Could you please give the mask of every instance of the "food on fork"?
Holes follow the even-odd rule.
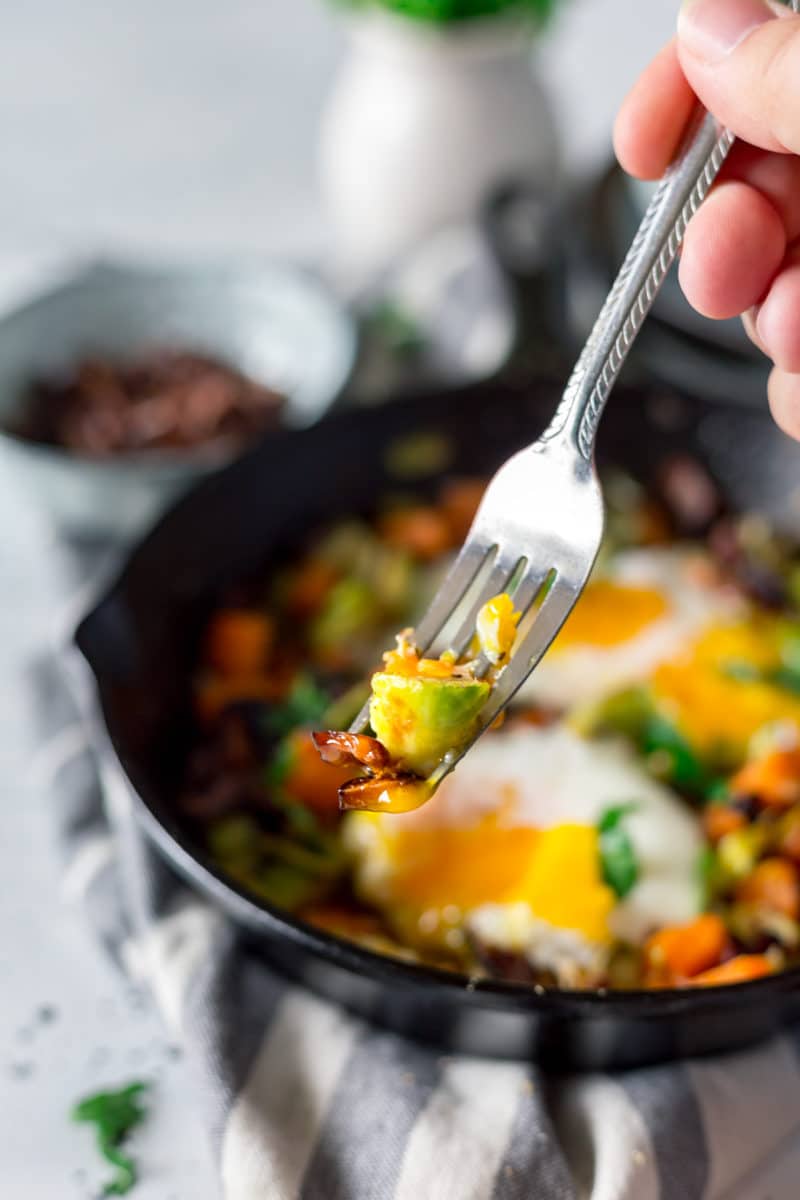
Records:
[[[428,777],[448,755],[459,750],[469,741],[492,686],[493,677],[502,666],[513,644],[518,617],[508,596],[504,593],[485,603],[478,616],[475,639],[469,650],[475,656],[461,662],[451,650],[435,658],[421,658],[413,642],[413,630],[407,629],[397,636],[397,648],[384,654],[384,667],[371,677],[370,721],[375,738],[332,731],[312,735],[316,746],[325,761],[346,761],[363,766],[368,776],[344,782],[339,791],[341,808],[405,813],[419,807],[434,793]],[[480,678],[476,673],[482,655],[492,669]],[[370,754],[359,753],[353,743],[373,745]]]

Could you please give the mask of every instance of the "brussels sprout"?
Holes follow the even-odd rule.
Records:
[[[247,880],[249,888],[267,902],[290,911],[316,900],[324,891],[324,883],[317,877],[285,863],[271,862]]]
[[[373,589],[363,581],[353,576],[340,580],[332,589],[323,608],[310,627],[310,637],[314,649],[320,651],[341,650],[356,640],[374,632],[380,621],[382,614]]]
[[[208,831],[208,844],[212,855],[227,869],[250,870],[258,860],[260,852],[261,831],[257,823],[252,817],[242,814],[223,818],[214,823]]]
[[[480,712],[490,692],[490,686],[486,681],[457,678],[442,679],[379,673],[373,676],[370,715],[372,728],[395,762],[418,775],[427,777],[449,750],[461,748],[470,738]]]
[[[590,737],[605,733],[621,734],[637,743],[641,741],[647,725],[653,715],[652,701],[646,688],[634,686],[612,694],[595,703],[581,707],[572,715],[571,722],[578,732]]]
[[[716,848],[717,861],[721,886],[730,886],[739,882],[749,875],[766,847],[767,839],[766,831],[760,825],[750,825],[743,828],[726,834],[719,842]]]

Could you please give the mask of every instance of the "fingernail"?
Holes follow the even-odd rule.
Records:
[[[765,0],[684,0],[678,20],[678,33],[680,41],[690,54],[710,64],[717,63],[734,50],[752,31],[765,22],[774,19],[776,14]]]

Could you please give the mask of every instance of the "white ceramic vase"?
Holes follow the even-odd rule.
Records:
[[[332,231],[334,264],[341,279],[367,284],[413,246],[442,226],[476,218],[492,187],[511,180],[558,185],[559,159],[555,127],[547,100],[531,66],[531,26],[511,17],[472,21],[443,30],[379,12],[369,12],[352,22],[349,48],[323,116],[320,150],[321,187]]]

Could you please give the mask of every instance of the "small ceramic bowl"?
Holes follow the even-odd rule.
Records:
[[[99,266],[0,319],[0,460],[5,478],[29,488],[33,500],[48,510],[59,532],[82,537],[129,536],[143,529],[182,489],[235,456],[230,448],[198,447],[183,451],[154,451],[100,461],[17,437],[11,430],[27,388],[34,379],[65,376],[88,354],[126,361],[158,348],[199,351],[226,362],[288,397],[283,416],[285,426],[298,427],[310,424],[323,415],[341,391],[352,370],[356,347],[355,324],[316,279],[289,265],[265,264],[254,267],[179,267],[160,270]]]

